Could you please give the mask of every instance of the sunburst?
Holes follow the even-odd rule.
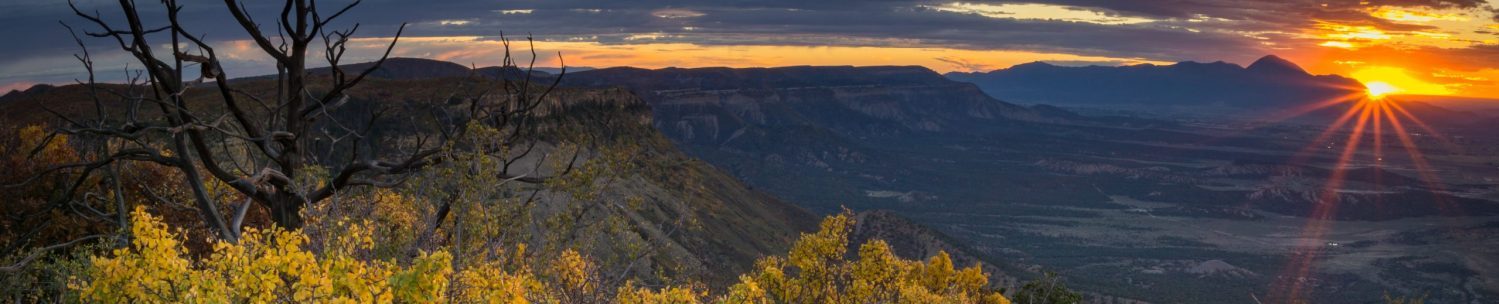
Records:
[[[1368,96],[1370,100],[1379,101],[1385,99],[1390,94],[1395,93],[1400,91],[1400,89],[1386,82],[1380,81],[1373,81],[1365,83],[1367,96]]]
[[[1432,191],[1441,191],[1441,184],[1407,126],[1413,126],[1443,142],[1441,135],[1408,110],[1391,94],[1401,91],[1387,82],[1366,82],[1365,97],[1355,102],[1313,141],[1293,157],[1292,162],[1299,163],[1311,160],[1310,154],[1324,150],[1326,144],[1338,133],[1346,132],[1346,137],[1334,163],[1327,180],[1316,196],[1316,202],[1301,235],[1301,240],[1282,274],[1271,289],[1282,293],[1287,303],[1305,301],[1305,293],[1314,264],[1323,249],[1324,238],[1335,221],[1341,198],[1339,192],[1344,185],[1347,172],[1358,158],[1361,145],[1371,144],[1361,148],[1372,150],[1373,160],[1366,162],[1385,167],[1385,136],[1391,136],[1396,139],[1425,186]],[[1442,212],[1451,212],[1450,208],[1440,196],[1433,201]]]

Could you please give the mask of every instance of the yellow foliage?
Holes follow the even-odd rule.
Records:
[[[515,304],[532,303],[532,301],[549,302],[544,299],[532,299],[546,294],[546,289],[542,282],[537,279],[527,271],[523,270],[515,273],[506,272],[498,263],[492,261],[467,268],[458,274],[458,284],[462,287],[457,298],[458,302],[469,303]]]
[[[93,257],[85,270],[70,284],[83,302],[202,303],[442,303],[565,303],[588,302],[697,304],[709,295],[694,287],[669,286],[659,289],[642,288],[629,281],[617,288],[603,286],[596,265],[577,251],[566,249],[536,274],[522,260],[526,247],[520,246],[502,259],[477,259],[460,268],[448,249],[421,253],[405,266],[392,261],[355,258],[375,246],[370,221],[336,224],[341,231],[324,243],[321,254],[310,251],[306,234],[277,228],[247,229],[238,243],[216,242],[212,253],[199,262],[187,257],[179,235],[138,206],[131,216],[132,244],[113,251],[110,257]],[[923,262],[898,258],[886,242],[876,240],[859,246],[856,260],[845,259],[852,220],[847,213],[827,218],[817,232],[802,235],[785,258],[769,257],[757,262],[753,273],[742,275],[715,303],[1010,303],[1004,296],[986,289],[988,277],[976,266],[957,270],[947,253],[940,253]]]
[[[187,258],[178,239],[160,220],[146,213],[143,207],[137,207],[132,217],[131,228],[133,239],[130,246],[114,250],[112,258],[94,257],[83,274],[87,280],[70,284],[72,288],[78,291],[84,302],[120,303],[125,302],[164,303],[193,302],[214,303],[227,302],[222,277],[212,275],[193,266],[191,260]]]
[[[345,254],[333,254],[321,259],[306,249],[307,237],[301,233],[274,228],[263,230],[247,229],[239,243],[217,242],[211,255],[203,261],[196,263],[186,256],[178,235],[170,230],[157,218],[138,207],[132,214],[131,230],[133,238],[130,246],[115,250],[112,257],[93,257],[82,275],[70,287],[79,292],[83,302],[210,303],[331,302],[336,303],[428,303],[445,302],[449,278],[452,274],[451,255],[444,251],[420,255],[409,267],[403,268],[384,261],[362,261]],[[367,234],[359,235],[360,225],[352,225],[353,237],[342,237],[349,250],[371,246]]]
[[[69,144],[69,137],[65,134],[57,134],[48,139],[49,133],[44,126],[36,125],[29,125],[19,130],[17,135],[20,141],[18,155],[30,156],[32,151],[37,151],[30,162],[36,164],[58,164],[77,160],[77,153]]]
[[[767,297],[767,292],[759,285],[755,279],[741,274],[739,278],[740,282],[730,287],[727,293],[716,302],[723,303],[764,304],[771,303]]]
[[[430,254],[424,252],[412,263],[411,267],[398,272],[390,277],[389,282],[395,292],[396,300],[403,303],[438,303],[447,301],[446,294],[452,270],[452,255],[445,251],[438,251]]]
[[[388,255],[393,255],[405,248],[415,241],[416,229],[411,228],[423,226],[416,208],[419,204],[407,197],[389,189],[378,189],[373,192],[372,197],[373,210],[370,215],[373,220],[366,224],[371,233],[381,240],[380,246],[373,249]]]
[[[740,282],[731,288],[728,294],[718,300],[722,303],[982,303],[1006,304],[1011,303],[999,293],[985,290],[988,278],[977,265],[960,270],[955,269],[949,255],[943,251],[926,262],[905,260],[895,256],[887,243],[877,240],[859,246],[858,261],[847,261],[844,257],[852,224],[851,214],[845,213],[825,218],[817,232],[803,235],[795,244],[785,260],[774,257],[763,259],[757,263],[754,274],[741,277]]]
[[[352,303],[391,303],[395,299],[390,285],[386,283],[395,267],[389,263],[379,262],[364,262],[346,255],[332,255],[324,260],[321,264],[326,269],[332,285],[332,293],[345,296],[341,299],[346,299]]]
[[[633,282],[628,282],[620,288],[616,296],[614,303],[621,304],[695,304],[700,303],[701,294],[689,288],[675,287],[669,287],[658,291],[654,291],[644,288],[638,288],[634,287]]]
[[[327,298],[333,294],[332,282],[325,268],[317,262],[313,254],[302,249],[307,237],[299,233],[273,228],[261,231],[248,227],[240,243],[217,242],[214,246],[214,254],[206,260],[204,272],[222,277],[226,280],[231,302],[268,303],[283,300],[306,302]]]
[[[562,254],[553,264],[553,270],[563,287],[573,290],[585,292],[591,292],[597,289],[590,277],[592,266],[577,252],[573,250],[566,250]]]

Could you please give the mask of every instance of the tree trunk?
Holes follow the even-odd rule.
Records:
[[[273,201],[269,204],[270,217],[273,222],[280,227],[290,230],[298,229],[302,227],[304,223],[300,212],[304,203],[300,199],[290,195],[278,194],[273,197]]]

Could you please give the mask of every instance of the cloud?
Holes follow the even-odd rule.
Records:
[[[672,19],[683,18],[691,18],[704,16],[705,14],[700,12],[682,9],[659,9],[661,10],[656,10],[651,13],[654,16],[660,18]]]
[[[996,67],[987,64],[977,63],[961,58],[941,57],[937,57],[936,60],[950,64],[957,68],[956,70],[968,72],[983,72],[996,69]]]
[[[1088,23],[1107,25],[1139,24],[1160,21],[1154,19],[1126,16],[1108,12],[1079,7],[1043,4],[992,4],[956,2],[937,5],[922,6],[939,11],[978,15],[993,18],[1025,20],[1039,20]]]
[[[1330,49],[1357,51],[1405,41],[1416,44],[1390,46],[1469,58],[1488,52],[1483,41],[1495,39],[1492,28],[1480,27],[1459,31],[1449,25],[1459,16],[1475,23],[1493,17],[1492,6],[1483,0],[1294,0],[1272,1],[1215,0],[1025,0],[1021,1],[865,0],[768,0],[764,1],[718,0],[679,1],[671,0],[607,1],[575,0],[366,1],[335,26],[346,27],[359,21],[361,37],[387,37],[403,22],[409,22],[409,37],[478,37],[475,41],[488,41],[504,32],[512,37],[530,34],[545,42],[592,42],[604,45],[683,44],[706,46],[813,46],[923,48],[1020,51],[1104,57],[1122,60],[1247,62],[1268,53],[1325,52]],[[51,28],[60,18],[81,28],[87,28],[58,1],[32,0],[0,4],[0,27],[36,29],[9,34],[7,44],[0,46],[0,57],[11,59],[0,65],[0,71],[31,71],[37,62],[62,62],[74,50],[62,27]],[[219,4],[208,2],[188,2],[183,15],[195,34],[218,43],[241,41],[246,37]],[[265,24],[271,24],[280,8],[269,1],[249,1],[251,13]],[[79,2],[87,10],[99,9],[108,19],[119,20],[109,1],[95,0]],[[465,54],[425,49],[407,54],[462,58]],[[89,45],[99,51],[113,49],[108,40],[92,39]],[[965,68],[961,63],[936,63]],[[39,70],[61,71],[56,66]],[[159,8],[146,13],[160,15]],[[1485,64],[1494,60],[1474,59]]]

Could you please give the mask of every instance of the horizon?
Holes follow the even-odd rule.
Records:
[[[495,3],[466,1],[421,5],[392,2],[371,3],[349,13],[363,24],[350,46],[350,59],[373,60],[402,21],[410,24],[392,55],[488,66],[498,65],[502,33],[524,50],[526,32],[535,38],[538,66],[633,67],[765,67],[811,65],[920,65],[941,73],[989,71],[1037,61],[1069,66],[1092,65],[1110,66],[1224,61],[1244,66],[1267,53],[1295,62],[1312,74],[1337,74],[1364,81],[1389,83],[1401,94],[1499,98],[1499,24],[1499,0],[1353,1],[1213,4],[1204,0],[1165,5],[1152,2],[1034,0],[1020,4],[952,1],[856,2],[841,4],[782,2],[748,4],[735,2],[665,3],[598,3],[580,0],[548,3],[529,1]],[[63,27],[52,25],[60,19],[80,32],[91,31],[64,5],[53,1],[4,4],[10,13],[0,13],[0,23],[15,28],[46,24],[36,30],[6,34],[13,43],[0,47],[0,55],[12,59],[0,65],[0,91],[27,88],[35,84],[68,84],[84,73],[71,56],[79,51]],[[190,3],[186,22],[197,26],[206,38],[229,56],[223,64],[231,76],[269,74],[252,44],[236,33],[221,7]],[[106,81],[120,79],[125,57],[103,40],[83,36]],[[247,8],[255,15],[272,15],[276,7],[253,5]],[[78,4],[86,13],[101,8],[96,2]],[[118,13],[102,10],[107,20]]]
[[[656,67],[626,66],[533,66],[535,70],[551,73],[556,69],[568,68],[570,73],[613,68],[633,68],[653,70],[668,69],[701,69],[724,68],[734,69],[753,68],[764,68],[769,69],[799,67],[852,67],[856,68],[889,66],[900,67],[920,67],[944,76],[950,73],[985,73],[1005,70],[1022,65],[1040,63],[1062,67],[1110,67],[1155,66],[1162,67],[1185,63],[1211,64],[1216,63],[1230,64],[1242,68],[1247,68],[1251,64],[1222,61],[1185,61],[1164,63],[1148,62],[1110,64],[1106,62],[1077,62],[1061,60],[1035,60],[989,70],[964,71],[956,69],[940,70],[925,65],[900,65],[896,64],[878,65],[805,65],[747,66],[662,66]],[[1382,91],[1378,95],[1393,97],[1420,98],[1432,97],[1453,100],[1499,101],[1499,97],[1470,96],[1414,93],[1403,91],[1384,81],[1376,81],[1364,84],[1368,86],[1382,86]],[[39,85],[60,86],[76,85],[78,83],[14,83],[13,86],[0,86],[0,96],[23,92]],[[444,62],[462,65],[466,68],[495,68],[501,65],[487,65],[465,64],[460,62],[418,57],[392,57],[388,59],[414,59]],[[1313,76],[1332,76],[1349,77],[1341,74],[1323,74],[1306,71]],[[237,78],[251,78],[268,76],[271,74],[261,74],[236,77]],[[1261,59],[1270,57],[1283,58],[1275,54],[1265,54]],[[1296,62],[1290,62],[1300,67],[1305,68]],[[324,68],[325,66],[309,66],[315,68]],[[356,62],[359,63],[371,63],[374,61]],[[1365,81],[1353,78],[1361,82]]]

